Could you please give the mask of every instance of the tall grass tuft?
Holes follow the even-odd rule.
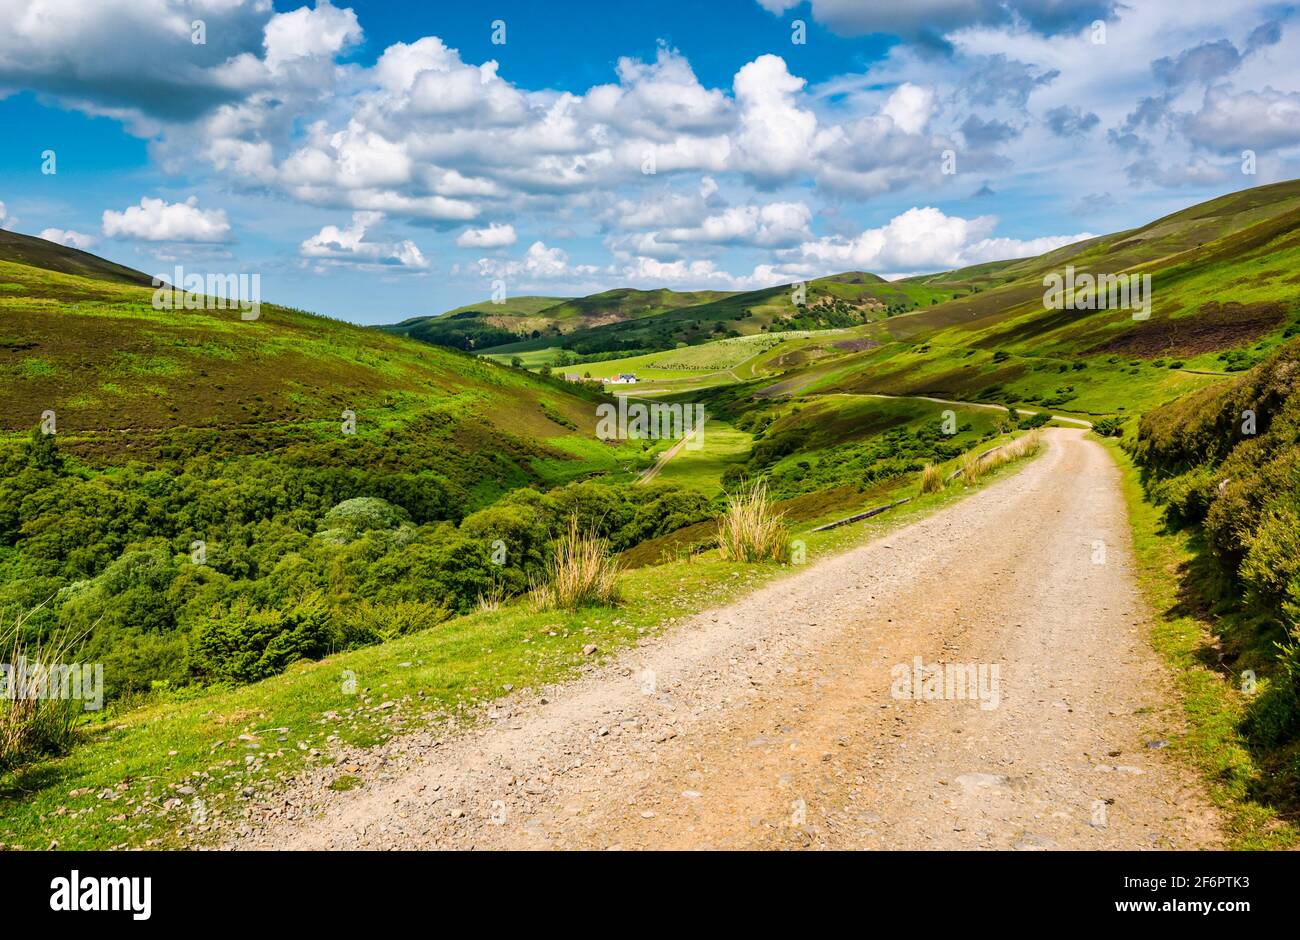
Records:
[[[1042,433],[1036,429],[1008,444],[988,456],[985,461],[985,470],[990,471],[1009,463],[1032,455],[1038,452],[1042,445]]]
[[[479,592],[477,596],[476,608],[477,612],[495,612],[500,610],[506,600],[506,593],[504,584],[497,582],[485,592]]]
[[[727,509],[719,521],[718,539],[723,559],[747,562],[756,562],[769,560],[784,561],[790,556],[789,532],[780,514],[776,513],[767,493],[766,481],[758,480],[728,497]]]
[[[981,458],[975,451],[969,452],[962,458],[960,474],[966,484],[975,484],[984,476],[1000,467],[1038,452],[1042,445],[1042,433],[1038,430],[1034,430]]]
[[[0,772],[7,771],[43,756],[63,753],[72,745],[83,704],[78,698],[35,697],[37,677],[50,667],[68,664],[72,643],[68,634],[58,634],[44,641],[31,642],[24,638],[23,627],[29,613],[17,615],[10,624],[0,623],[0,661],[12,667],[0,687]],[[19,662],[25,663],[26,681],[16,673]]]
[[[960,476],[963,482],[969,485],[977,483],[987,471],[987,458],[982,458],[978,452],[970,451],[963,456],[960,463]]]
[[[613,605],[620,599],[618,580],[619,566],[610,549],[609,541],[596,535],[592,530],[580,532],[576,514],[569,518],[568,527],[555,544],[545,583],[534,585],[532,591],[533,604],[540,610],[558,609],[573,610],[586,606]]]
[[[944,480],[941,468],[931,462],[925,466],[922,472],[920,484],[920,493],[925,494],[941,492],[944,488]]]

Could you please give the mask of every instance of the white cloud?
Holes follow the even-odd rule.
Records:
[[[915,207],[895,217],[882,227],[865,230],[853,238],[822,238],[799,245],[798,254],[804,261],[813,263],[824,273],[849,270],[861,270],[876,273],[945,269],[994,260],[1032,255],[1091,237],[1090,233],[1048,237],[1027,241],[990,237],[998,220],[990,215],[969,219],[948,215],[933,207]]]
[[[284,64],[298,59],[319,57],[330,58],[361,40],[363,32],[352,9],[337,9],[324,0],[314,9],[303,7],[288,13],[276,14],[267,24],[264,31],[265,63],[272,72],[278,71]]]
[[[732,207],[702,220],[697,226],[684,228],[671,228],[659,234],[662,239],[671,242],[696,242],[720,245],[741,244],[763,247],[786,247],[811,237],[812,212],[806,204],[795,202],[775,202],[756,206]]]
[[[932,89],[905,82],[894,90],[880,112],[890,118],[904,134],[919,134],[928,123],[933,109],[935,96]]]
[[[411,240],[389,241],[365,240],[366,232],[383,221],[383,214],[375,212],[355,212],[352,217],[352,224],[345,228],[327,224],[316,234],[303,241],[298,248],[302,257],[316,261],[322,267],[332,266],[355,267],[368,270],[399,268],[422,270],[430,265],[416,244]]]
[[[568,254],[563,249],[547,247],[542,241],[536,241],[530,245],[522,259],[514,260],[503,260],[491,258],[480,258],[477,263],[478,274],[486,277],[528,282],[584,277],[597,273],[598,267],[587,265],[570,265]]]
[[[462,247],[485,248],[496,248],[509,246],[517,243],[517,235],[513,226],[509,224],[490,223],[486,228],[475,229],[471,228],[464,231],[457,237],[456,244]]]
[[[18,221],[18,219],[9,215],[4,203],[0,201],[0,230],[10,230]]]
[[[48,241],[83,250],[87,250],[95,245],[97,240],[94,236],[78,232],[74,230],[67,230],[56,228],[46,228],[40,232],[39,237]]]
[[[733,166],[751,175],[761,184],[772,184],[791,179],[812,167],[818,143],[817,118],[813,111],[798,107],[795,96],[806,84],[804,79],[791,75],[783,58],[766,53],[742,67],[735,76],[734,89],[740,112]]]
[[[121,212],[106,209],[102,215],[102,232],[107,237],[117,237],[156,242],[198,242],[202,243],[225,242],[230,240],[231,228],[223,209],[204,210],[198,207],[198,198],[192,196],[183,203],[167,203],[162,199],[144,197],[138,206],[131,206]]]
[[[1202,146],[1220,151],[1238,150],[1244,148],[1263,150],[1300,144],[1300,92],[1284,93],[1266,85],[1262,90],[1234,93],[1229,86],[1218,86],[1207,90],[1203,103],[1199,111],[1187,117],[1185,127],[1188,137]]]

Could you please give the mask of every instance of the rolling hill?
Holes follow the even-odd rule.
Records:
[[[0,229],[0,259],[36,268],[138,286],[151,286],[151,276],[104,259],[90,253],[36,237]]]
[[[1250,367],[1300,330],[1300,180],[1232,194],[1173,214],[1143,227],[1062,248],[1038,257],[913,278],[907,282],[951,290],[962,295],[906,314],[880,319],[856,331],[867,348],[838,354],[829,341],[813,360],[765,383],[779,394],[868,393],[933,396],[1048,407],[1084,415],[1129,415]],[[1136,320],[1131,309],[1048,309],[1044,303],[1044,279],[1070,266],[1080,273],[1151,276],[1149,317]]]
[[[460,353],[265,302],[258,320],[243,321],[236,310],[155,310],[147,277],[94,256],[30,237],[0,234],[0,318],[4,325],[0,349],[0,395],[6,403],[0,430],[24,434],[53,410],[62,446],[88,460],[111,464],[125,458],[180,459],[197,451],[227,455],[310,451],[330,454],[330,461],[348,461],[344,442],[360,452],[411,436],[415,427],[427,428],[451,447],[429,447],[428,466],[486,492],[553,475],[582,475],[616,466],[612,448],[593,442],[594,404],[586,392]],[[345,408],[356,414],[357,433],[346,441],[338,433]]]
[[[472,351],[508,362],[518,356],[526,366],[563,365],[567,356],[590,361],[622,354],[654,352],[703,343],[720,337],[851,326],[952,298],[961,288],[886,280],[870,273],[851,272],[810,281],[806,286],[806,303],[796,307],[789,285],[744,292],[614,289],[545,306],[538,297],[516,298],[497,307],[486,304],[456,309],[435,317],[417,317],[381,329],[439,345]]]

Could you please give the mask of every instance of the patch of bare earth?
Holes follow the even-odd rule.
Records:
[[[1179,731],[1179,712],[1164,668],[1151,649],[1135,583],[1118,471],[1101,445],[1075,430],[1050,430],[1047,454],[959,503],[869,544],[811,566],[614,659],[580,680],[504,703],[483,728],[455,733],[434,729],[405,737],[355,766],[365,785],[346,794],[326,790],[327,772],[305,780],[281,801],[286,810],[233,841],[241,848],[561,848],[1112,849],[1209,847],[1219,842],[1216,820],[1196,782],[1161,745]],[[916,699],[891,694],[896,665],[911,664],[998,666],[997,699]]]

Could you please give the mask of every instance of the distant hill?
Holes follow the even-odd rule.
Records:
[[[706,302],[725,295],[721,292],[679,292],[667,289],[645,290],[621,288],[579,298],[556,298],[529,296],[507,299],[499,303],[489,302],[458,308],[434,317],[416,317],[382,329],[431,343],[469,351],[476,351],[537,339],[553,342],[559,337]]]
[[[120,283],[147,286],[151,285],[151,276],[84,251],[32,236],[0,230],[0,260],[42,269]]]
[[[512,355],[559,348],[580,355],[659,351],[729,336],[741,336],[767,331],[818,329],[855,325],[951,298],[955,290],[918,283],[891,282],[871,273],[851,272],[811,281],[806,287],[806,304],[796,307],[790,285],[743,292],[616,289],[542,305],[543,298],[519,298],[499,306],[486,304],[454,310],[436,317],[414,318],[382,329],[440,345],[494,355]]]

